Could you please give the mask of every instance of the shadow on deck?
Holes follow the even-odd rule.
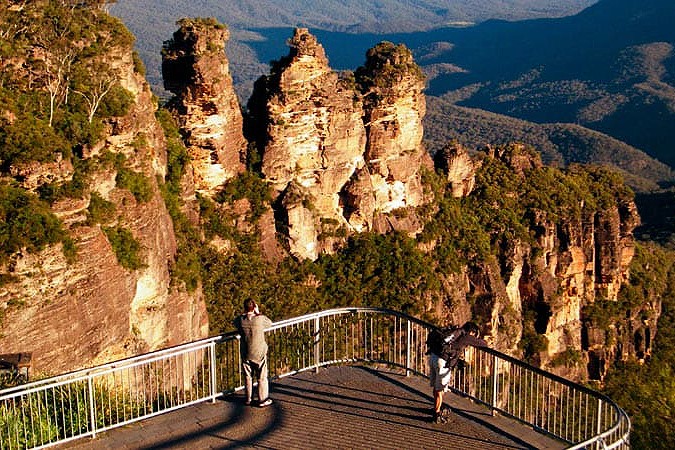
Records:
[[[86,438],[66,444],[68,448],[87,449],[231,449],[238,448],[277,449],[374,448],[380,449],[431,448],[474,449],[563,449],[565,445],[540,434],[516,421],[499,416],[493,417],[487,409],[455,395],[447,394],[444,398],[453,411],[447,424],[436,424],[431,421],[432,396],[427,380],[415,376],[407,377],[390,370],[375,370],[368,366],[323,367],[318,373],[307,372],[271,382],[271,396],[275,402],[267,408],[245,407],[242,395],[231,395],[212,403],[204,403],[99,434],[95,439]]]

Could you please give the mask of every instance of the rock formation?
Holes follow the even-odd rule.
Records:
[[[424,164],[431,168],[431,161],[422,144],[423,133],[422,120],[426,111],[425,98],[423,94],[424,78],[420,68],[415,64],[411,53],[403,44],[395,45],[389,42],[383,42],[368,51],[365,65],[356,71],[356,80],[364,97],[364,120],[368,136],[365,154],[365,159],[371,176],[377,211],[387,213],[400,208],[415,207],[423,204],[424,198],[420,176],[420,167]]]
[[[176,244],[172,222],[159,191],[156,179],[165,177],[167,160],[163,131],[154,117],[156,107],[147,82],[134,68],[131,45],[124,47],[114,46],[108,49],[104,58],[120,84],[131,96],[131,106],[124,116],[107,119],[102,140],[82,149],[84,161],[90,161],[89,183],[81,198],[66,198],[55,202],[51,209],[63,222],[78,251],[74,262],[66,260],[60,244],[49,246],[39,253],[16,252],[0,270],[3,280],[0,286],[0,308],[2,319],[0,347],[4,353],[32,352],[32,375],[61,373],[204,337],[209,333],[205,303],[200,290],[189,293],[172,286],[169,268],[176,252]],[[143,266],[135,270],[125,269],[118,262],[116,253],[102,227],[124,227],[140,245]],[[42,166],[38,163],[30,165],[30,174],[24,173],[26,188],[36,189],[45,183],[67,181],[73,164],[65,159]],[[118,167],[103,162],[106,154],[119,156],[126,170],[144,176],[147,183],[147,197],[139,201],[129,190],[117,184]],[[114,206],[114,217],[99,225],[87,222],[88,209],[94,192]],[[54,170],[55,164],[61,169],[53,177],[39,176],[42,172]]]
[[[184,19],[178,22],[180,28],[173,34],[173,39],[164,43],[162,68],[165,88],[175,94],[170,104],[181,130],[192,161],[196,191],[212,196],[222,184],[244,170],[246,144],[242,128],[243,122],[240,106],[232,85],[232,80],[229,70],[229,63],[224,50],[229,34],[227,28],[212,19]]]
[[[504,267],[500,269],[488,261],[479,264],[478,270],[469,270],[464,273],[464,280],[454,281],[465,288],[461,294],[455,296],[448,314],[457,322],[470,319],[472,310],[490,318],[492,339],[496,347],[505,352],[518,355],[522,350],[521,341],[537,335],[545,338],[546,345],[537,352],[536,359],[541,364],[568,377],[601,379],[613,359],[621,359],[627,355],[644,353],[655,323],[642,323],[629,318],[631,332],[617,329],[601,331],[585,315],[586,308],[597,302],[617,302],[620,287],[629,280],[629,265],[634,253],[633,229],[640,223],[634,202],[617,195],[617,199],[602,209],[581,208],[582,214],[576,218],[570,216],[558,223],[543,210],[535,218],[534,234],[537,250],[528,242],[513,242],[510,250],[501,256]],[[517,144],[497,149],[489,147],[485,157],[499,159],[508,165],[514,176],[526,179],[529,170],[543,167],[540,160]],[[436,160],[446,173],[450,191],[455,195],[464,190],[465,181],[475,178],[471,170],[457,171],[454,163],[463,152],[449,146]],[[564,367],[564,358],[572,358],[576,353],[579,359],[579,364]],[[463,158],[463,167],[478,165]],[[473,307],[468,306],[466,298],[475,299]],[[637,345],[633,336],[636,332],[640,336]],[[462,189],[457,192],[457,179]]]
[[[269,77],[265,78],[265,120],[267,125],[262,164],[262,173],[282,198],[280,205],[288,222],[288,241],[291,253],[300,258],[316,259],[320,252],[332,252],[347,232],[403,230],[414,233],[421,230],[412,210],[410,220],[401,220],[386,215],[397,209],[413,208],[422,204],[424,200],[419,171],[423,161],[430,167],[430,160],[423,148],[421,120],[425,112],[422,75],[406,47],[383,43],[369,52],[366,66],[358,71],[356,81],[348,73],[341,77],[330,68],[323,48],[306,29],[298,28],[289,42],[290,54],[275,64]]]
[[[469,195],[473,189],[475,182],[476,162],[473,161],[465,147],[458,143],[451,143],[437,152],[434,158],[434,165],[445,173],[450,188],[454,197],[463,197]]]
[[[220,202],[213,208],[215,220],[230,221],[236,233],[260,236],[259,245],[271,261],[278,262],[289,253],[299,259],[315,260],[323,253],[337,252],[351,233],[401,231],[413,236],[420,232],[435,207],[419,208],[432,202],[421,177],[424,168],[434,169],[422,143],[425,104],[423,76],[405,46],[383,42],[367,52],[365,65],[352,74],[332,71],[322,47],[306,29],[297,28],[289,41],[290,53],[272,65],[271,73],[258,81],[249,109],[251,141],[261,153],[260,169],[265,185],[252,175],[265,195],[257,195],[256,222],[249,218],[255,205],[251,198],[234,197],[230,202],[217,198],[221,186],[243,171],[248,143],[243,135],[241,111],[233,91],[224,45],[229,33],[212,19],[186,19],[164,48],[163,67],[166,86],[176,96],[169,102],[191,157],[180,183],[180,199],[194,206],[183,210],[193,225],[200,224],[195,191]],[[38,252],[16,251],[0,269],[0,308],[4,314],[0,346],[4,352],[33,352],[34,373],[66,371],[207,336],[209,323],[200,288],[191,293],[172,283],[170,269],[177,251],[176,235],[157,182],[167,175],[167,146],[146,81],[134,68],[130,45],[110,48],[108,62],[133,100],[128,113],[104,120],[105,132],[99,141],[81,146],[82,159],[91,163],[89,186],[80,197],[54,201],[52,211],[60,218],[78,247],[76,262],[69,262],[57,244]],[[587,312],[595,303],[616,302],[621,286],[627,282],[634,249],[632,232],[639,220],[633,202],[617,193],[601,205],[591,207],[578,200],[568,218],[546,208],[530,208],[532,229],[493,245],[489,255],[472,255],[463,268],[434,267],[442,292],[422,293],[423,299],[444,298],[427,309],[443,322],[479,320],[496,348],[519,357],[526,353],[537,363],[571,377],[601,379],[612,359],[648,354],[659,312],[644,318],[641,313],[658,305],[642,306],[604,328]],[[476,172],[492,160],[507,166],[509,179],[525,183],[532,172],[543,170],[541,160],[519,145],[491,147],[479,158],[472,158],[462,146],[451,144],[436,155],[436,167],[443,171],[453,207],[478,194]],[[46,184],[73,180],[78,166],[64,154],[49,162],[23,162],[12,165],[4,175],[17,179],[25,190],[36,191]],[[121,266],[107,227],[124,227],[141,246],[142,266],[130,269]],[[89,207],[98,197],[114,205],[114,214],[100,223],[89,222]],[[124,170],[144,177],[147,191],[143,198],[119,181]],[[233,251],[236,239],[217,234],[208,244],[221,254]],[[417,243],[422,250],[432,252],[439,241]],[[578,356],[579,365],[560,363]],[[270,205],[266,185],[275,193]],[[452,247],[448,260],[461,251]],[[499,208],[498,200],[484,207]],[[285,249],[281,249],[277,237],[284,239]],[[0,107],[0,118],[10,115]],[[309,284],[319,288],[317,277]]]

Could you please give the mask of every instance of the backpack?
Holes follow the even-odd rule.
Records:
[[[445,327],[432,329],[429,333],[426,340],[427,348],[427,354],[433,353],[440,357],[446,361],[455,360],[458,354],[457,348],[453,346],[453,343],[459,339],[465,332],[462,328],[455,325],[451,325]]]

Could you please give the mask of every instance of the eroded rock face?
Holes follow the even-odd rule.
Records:
[[[595,210],[582,207],[580,217],[567,217],[558,222],[540,210],[534,219],[533,236],[537,243],[537,250],[528,242],[514,242],[508,252],[502,255],[501,269],[486,262],[465,274],[469,282],[460,279],[453,289],[466,285],[464,295],[472,301],[471,305],[460,295],[454,295],[450,307],[444,314],[450,317],[466,316],[467,308],[481,317],[490,317],[489,331],[494,347],[509,354],[519,355],[523,350],[519,345],[527,326],[530,332],[545,337],[545,346],[535,356],[536,362],[547,369],[573,379],[602,379],[612,362],[630,355],[643,358],[648,354],[655,329],[655,320],[644,321],[639,318],[648,310],[654,312],[648,317],[658,317],[659,305],[646,305],[631,312],[635,317],[624,317],[606,329],[601,329],[584,315],[587,308],[597,302],[617,302],[620,287],[629,280],[629,265],[635,250],[632,232],[639,222],[634,202],[617,197],[613,205]],[[528,170],[541,167],[541,161],[531,153],[523,152],[520,146],[514,145],[504,149],[488,149],[488,158],[500,158],[514,172],[514,176],[527,177]],[[450,161],[454,158],[444,156],[442,161]]]
[[[289,239],[291,253],[301,258],[316,259],[318,247],[317,236],[321,229],[321,217],[348,227],[339,194],[356,169],[364,167],[363,156],[365,137],[361,105],[348,80],[341,79],[329,66],[323,48],[306,29],[297,29],[289,42],[290,54],[277,63],[267,81],[267,89],[270,94],[266,101],[267,136],[262,163],[262,172],[277,193],[285,193],[292,184],[292,200],[284,200],[289,230],[294,230]]]
[[[112,48],[109,55],[111,66],[118,72],[120,84],[132,94],[134,100],[127,115],[109,120],[105,139],[83,152],[86,158],[94,158],[103,151],[124,155],[126,169],[146,175],[150,190],[148,201],[138,201],[129,190],[116,186],[116,168],[98,163],[90,174],[91,182],[82,199],[64,199],[52,205],[53,212],[62,219],[78,250],[75,262],[67,262],[59,243],[35,254],[15,253],[7,265],[0,268],[0,273],[14,278],[0,287],[0,307],[4,312],[0,342],[3,352],[32,352],[33,375],[61,373],[205,337],[208,333],[208,316],[200,290],[190,293],[171,287],[169,265],[177,252],[173,225],[157,186],[156,177],[163,177],[166,172],[166,146],[162,129],[154,118],[155,107],[150,90],[144,78],[134,71],[131,48]],[[142,269],[130,270],[121,267],[102,226],[120,226],[129,231],[141,246]],[[102,225],[87,224],[87,210],[93,191],[116,207],[114,217]],[[35,177],[35,184],[51,180]]]
[[[422,120],[426,112],[426,102],[423,94],[424,78],[420,69],[414,62],[411,52],[403,44],[397,45],[384,41],[368,51],[365,65],[357,70],[356,75],[357,82],[364,97],[364,119],[368,136],[364,158],[369,169],[376,200],[376,210],[386,213],[399,208],[414,207],[423,204],[424,198],[420,175],[420,167],[424,164],[428,164],[429,157],[422,145],[423,131]]]
[[[469,155],[467,149],[460,144],[456,143],[452,143],[438,151],[434,158],[434,165],[445,173],[453,196],[458,198],[469,195],[473,189],[475,184],[475,175],[478,164]]]
[[[430,159],[422,147],[422,119],[425,112],[422,75],[406,47],[385,44],[369,52],[369,61],[354,79],[348,74],[341,77],[330,68],[323,48],[306,29],[298,28],[289,42],[291,52],[273,67],[271,75],[264,80],[266,134],[261,171],[279,195],[286,196],[289,186],[293,185],[292,201],[285,200],[280,204],[286,209],[283,214],[288,218],[288,229],[300,233],[289,237],[290,250],[296,257],[314,259],[322,252],[332,252],[347,233],[373,230],[380,232],[401,230],[416,234],[422,227],[411,209],[425,202],[419,173],[421,165],[431,166]],[[408,220],[389,216],[393,211],[408,208],[410,216]],[[303,204],[303,213],[299,215],[298,201]]]
[[[164,43],[162,69],[166,89],[175,94],[170,105],[179,124],[194,167],[194,180],[197,192],[212,196],[222,184],[244,170],[246,143],[243,134],[243,122],[240,106],[232,85],[232,80],[229,70],[229,63],[224,50],[229,34],[228,29],[211,19],[184,19],[179,22],[180,29],[174,32],[173,39]]]

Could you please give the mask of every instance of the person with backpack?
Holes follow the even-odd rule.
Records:
[[[443,413],[443,393],[448,390],[448,386],[453,369],[457,366],[464,353],[464,349],[470,345],[481,347],[487,346],[487,342],[479,337],[479,327],[474,322],[466,322],[462,327],[450,326],[434,329],[429,334],[427,338],[427,352],[429,356],[430,384],[433,390],[434,402],[433,419],[435,423],[447,423],[447,418]]]
[[[234,324],[240,335],[240,352],[245,381],[246,405],[251,405],[253,397],[253,385],[254,379],[258,381],[257,394],[259,407],[264,407],[272,404],[272,400],[268,397],[269,391],[267,357],[268,346],[265,340],[265,329],[272,325],[272,321],[266,316],[260,313],[258,306],[254,300],[248,298],[244,303],[244,313],[235,319]]]

